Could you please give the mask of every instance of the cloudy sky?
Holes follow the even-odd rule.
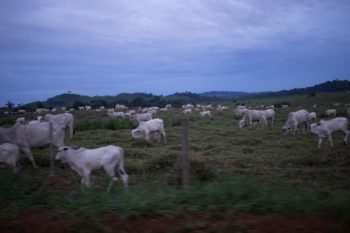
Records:
[[[261,91],[287,89],[307,86],[334,79],[350,79],[350,0],[147,0],[24,0],[0,0],[0,107],[10,100],[17,104],[40,100],[69,91],[76,93],[90,95],[115,95],[121,92],[143,92],[166,95],[178,91],[200,92],[214,90],[237,91]]]

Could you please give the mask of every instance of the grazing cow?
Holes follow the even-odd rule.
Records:
[[[187,109],[193,109],[194,107],[194,105],[190,104],[185,104],[187,105],[182,105],[182,108],[186,110]]]
[[[85,188],[90,188],[90,175],[92,171],[98,169],[103,168],[107,174],[111,179],[108,186],[107,191],[108,192],[110,191],[113,185],[114,181],[118,181],[115,175],[116,168],[120,176],[125,187],[127,187],[128,183],[128,176],[124,168],[124,151],[121,147],[111,145],[107,146],[94,149],[90,149],[82,148],[76,150],[69,147],[60,147],[56,156],[56,160],[61,160],[68,163],[70,165],[71,169],[78,173],[82,177],[81,182],[82,188],[87,187]]]
[[[187,114],[191,114],[192,113],[192,109],[186,109],[182,111],[184,112],[182,113]]]
[[[318,148],[320,148],[322,143],[323,138],[328,137],[331,147],[333,147],[332,133],[335,131],[343,131],[345,135],[344,139],[344,143],[347,144],[349,133],[347,129],[348,125],[348,121],[347,118],[343,117],[338,117],[330,120],[321,120],[320,123],[312,123],[310,126],[311,132],[318,135],[319,139],[318,144]]]
[[[328,109],[326,112],[327,116],[330,118],[332,116],[336,117],[336,109]]]
[[[239,123],[239,127],[242,128],[248,125],[251,126],[253,125],[253,121],[259,121],[260,125],[263,127],[267,126],[267,123],[265,115],[263,112],[264,111],[256,110],[246,110],[246,111],[242,119]]]
[[[134,119],[140,124],[142,122],[152,120],[153,118],[151,113],[139,113],[141,114],[137,114],[129,117],[135,118]]]
[[[15,122],[16,123],[23,123],[24,124],[26,120],[25,119],[24,117],[19,117],[21,118],[17,118]]]
[[[4,144],[0,144],[0,163],[4,163],[8,165],[12,168],[14,173],[17,173],[19,169],[17,166],[17,165],[19,158],[19,148],[17,145],[9,143],[2,143]]]
[[[27,124],[19,123],[15,124],[12,128],[4,128],[0,127],[0,143],[6,143],[4,142],[15,144],[24,152],[26,156],[32,163],[34,168],[38,167],[37,166],[31,152],[30,148],[43,148],[52,145],[59,147],[64,146],[64,135],[65,137],[64,128],[60,125],[47,122],[41,122],[37,123]],[[51,130],[50,123],[52,126],[52,135]]]
[[[199,112],[199,114],[201,117],[205,117],[206,116],[210,118],[211,116],[211,111],[208,110],[206,111]]]
[[[150,134],[153,132],[159,132],[165,143],[166,141],[166,134],[164,128],[164,123],[162,119],[158,118],[144,122],[140,122],[139,126],[135,129],[131,131],[132,137],[136,139],[144,139],[147,141],[151,140],[150,139]]]
[[[308,129],[310,122],[309,113],[304,109],[302,109],[295,112],[291,112],[288,114],[288,118],[286,124],[282,127],[283,133],[284,135],[288,134],[289,130],[293,130],[293,134],[297,133],[296,132],[300,133],[298,129],[298,126],[302,124],[306,124],[305,125],[304,131]]]
[[[224,111],[228,111],[229,109],[229,107],[227,106],[218,105],[217,107],[217,111],[221,112]]]
[[[74,129],[73,127],[74,121],[74,116],[70,113],[63,113],[59,114],[55,114],[57,115],[50,114],[46,114],[41,120],[47,122],[52,122],[53,124],[60,125],[69,129],[69,137],[72,138]],[[41,119],[37,119],[39,120]]]
[[[212,110],[213,108],[211,104],[207,104],[209,105],[203,105],[200,107],[204,110]]]
[[[122,110],[128,109],[128,107],[124,105],[116,104],[115,107],[115,109]]]
[[[266,122],[270,120],[272,122],[270,123],[272,127],[274,122],[275,116],[275,111],[272,109],[268,109],[266,110],[261,110],[261,112],[265,115],[266,121]]]
[[[123,112],[115,112],[112,110],[111,112],[110,110],[108,111],[107,112],[108,117],[113,118],[125,118],[125,113]]]

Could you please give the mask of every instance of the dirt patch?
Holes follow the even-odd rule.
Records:
[[[30,212],[32,213],[26,213],[19,215],[21,216],[14,217],[10,219],[0,219],[0,232],[3,233],[45,233],[47,232],[54,233],[71,232],[68,227],[69,225],[70,217],[62,214],[58,215],[47,212],[34,212],[36,213]]]
[[[245,214],[194,214],[190,215],[186,214],[179,216],[166,217],[162,216],[146,216],[123,218],[115,214],[110,214],[97,219],[102,219],[93,231],[102,232],[147,232],[151,233],[174,232],[227,232],[278,233],[296,233],[321,233],[350,232],[350,221],[346,218],[338,218],[323,216],[299,216],[277,215]],[[44,212],[42,213],[27,213],[22,215],[14,221],[7,219],[0,219],[0,232],[5,233],[15,232],[28,233],[36,232],[34,233],[48,232],[52,233],[73,232],[82,232],[92,230],[89,227],[89,222],[80,221],[77,216],[73,217],[68,215],[55,214]],[[80,226],[74,230],[71,227],[74,222],[79,222]]]

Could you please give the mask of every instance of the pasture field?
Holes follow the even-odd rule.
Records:
[[[0,168],[0,231],[24,232],[20,216],[29,216],[33,213],[39,213],[38,216],[57,216],[52,221],[57,224],[65,222],[69,231],[94,232],[114,232],[103,223],[116,224],[123,232],[138,232],[130,219],[138,221],[145,216],[156,216],[153,224],[166,223],[170,232],[224,232],[233,222],[227,217],[236,214],[240,216],[264,215],[285,216],[323,216],[327,219],[339,219],[329,223],[331,232],[344,232],[349,229],[350,213],[350,146],[342,143],[343,133],[335,133],[333,138],[335,147],[331,148],[326,138],[323,143],[321,149],[317,149],[317,136],[310,133],[282,136],[281,129],[286,121],[288,112],[303,108],[317,113],[318,118],[327,119],[323,112],[329,108],[336,108],[339,116],[346,116],[345,103],[350,103],[350,93],[318,94],[314,97],[297,96],[281,98],[253,99],[242,101],[247,105],[266,105],[287,102],[291,105],[288,109],[277,109],[274,127],[262,128],[257,126],[240,129],[238,125],[239,119],[234,117],[232,101],[220,103],[229,105],[230,110],[222,113],[214,111],[212,118],[200,118],[196,111],[189,116],[183,115],[180,109],[173,109],[168,112],[160,112],[158,116],[164,120],[168,143],[147,142],[131,139],[131,130],[137,125],[127,120],[109,120],[105,112],[85,111],[75,111],[75,135],[68,143],[88,148],[93,148],[113,144],[125,148],[125,168],[129,176],[130,187],[124,190],[119,179],[110,194],[105,192],[108,180],[103,171],[95,171],[92,176],[93,188],[82,192],[80,188],[80,178],[66,165],[55,162],[55,176],[48,176],[48,149],[33,150],[34,157],[39,167],[35,171],[28,160],[22,155],[20,161],[22,168],[17,177],[7,168]],[[181,128],[180,119],[189,118],[190,135],[191,185],[183,190],[180,183]],[[238,232],[258,232],[241,222],[234,225]],[[0,118],[0,125],[10,126],[16,117]],[[214,219],[220,219],[222,225],[208,224]],[[117,222],[129,223],[129,227],[121,227]],[[337,102],[342,102],[341,106],[332,106]],[[185,223],[175,224],[185,219]],[[29,114],[28,119],[36,117]],[[313,103],[319,106],[313,108]],[[321,222],[328,222],[321,218]],[[168,220],[175,220],[172,224]]]

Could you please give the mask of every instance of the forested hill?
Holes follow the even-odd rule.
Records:
[[[155,105],[159,106],[163,106],[169,102],[175,106],[180,106],[186,103],[207,102],[217,100],[231,99],[233,100],[249,98],[256,98],[304,94],[311,96],[321,92],[325,92],[350,91],[350,81],[346,80],[332,80],[334,81],[329,81],[309,87],[303,88],[297,88],[289,90],[285,90],[274,92],[267,92],[253,93],[239,92],[219,91],[207,92],[199,94],[189,92],[175,93],[167,96],[155,95],[148,93],[121,93],[114,96],[94,96],[92,97],[83,95],[67,93],[50,98],[44,102],[35,102],[22,106],[24,108],[30,108],[34,109],[40,107],[60,107],[64,106],[77,108],[75,107],[86,105],[90,105],[93,107],[98,107],[102,105],[108,107],[114,106],[116,104],[124,104],[130,106],[151,106]]]
[[[253,93],[241,92],[219,91],[214,91],[202,93],[201,95],[211,97],[216,97],[226,99],[241,99],[255,97],[267,97],[295,95],[304,94],[309,95],[313,95],[317,93],[326,92],[330,92],[345,91],[350,90],[350,81],[346,80],[332,80],[334,81],[329,81],[309,87],[303,88],[296,88],[288,90],[284,90],[272,92],[257,92]]]
[[[296,88],[289,90],[285,90],[274,92],[255,93],[251,93],[249,97],[268,97],[281,96],[298,95],[303,94],[311,96],[316,94],[317,93],[328,92],[349,91],[350,89],[350,81],[346,80],[332,80],[334,81],[329,81],[309,87],[303,88]]]

